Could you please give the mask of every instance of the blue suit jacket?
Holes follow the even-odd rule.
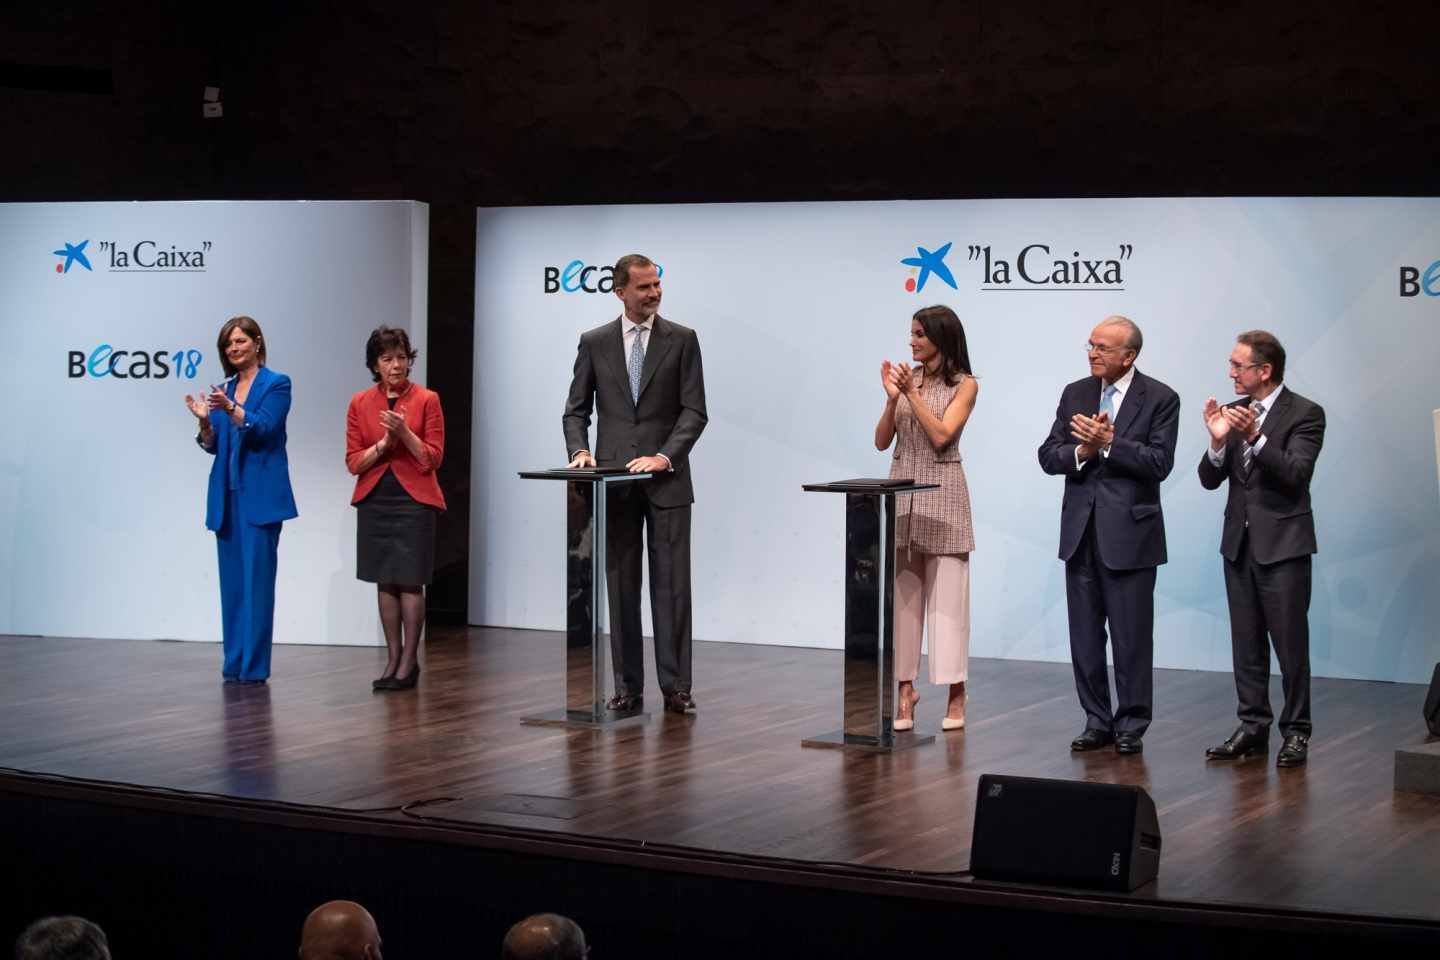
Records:
[[[232,442],[239,442],[239,493],[247,522],[253,525],[276,523],[298,516],[289,477],[286,449],[286,420],[291,403],[291,382],[287,376],[262,367],[258,371],[245,403],[245,424],[237,429],[224,411],[211,411],[210,421],[215,433],[215,448],[207,450],[215,456],[210,473],[207,496],[206,527],[214,532],[220,530],[224,517],[227,474]],[[226,388],[227,395],[234,400],[235,382],[233,378]]]
[[[1170,387],[1137,371],[1115,422],[1115,437],[1108,457],[1099,456],[1076,471],[1074,450],[1078,442],[1070,435],[1069,420],[1076,412],[1095,416],[1101,396],[1101,378],[1091,376],[1070,384],[1063,391],[1051,431],[1037,453],[1044,472],[1066,477],[1062,505],[1059,558],[1068,561],[1077,549],[1093,512],[1096,538],[1102,563],[1111,570],[1141,569],[1166,563],[1167,555],[1159,486],[1172,470],[1178,431],[1179,397]]]

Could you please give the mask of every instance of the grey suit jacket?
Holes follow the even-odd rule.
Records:
[[[1228,479],[1229,486],[1220,551],[1228,560],[1235,562],[1248,525],[1252,555],[1258,563],[1268,564],[1316,553],[1317,549],[1309,486],[1325,433],[1325,414],[1319,405],[1295,393],[1287,386],[1265,418],[1261,431],[1267,440],[1253,460],[1247,477],[1243,470],[1239,436],[1228,436],[1225,462],[1217,469],[1203,453],[1198,469],[1200,481],[1206,489],[1215,489]],[[1248,397],[1230,405],[1249,403]]]
[[[590,450],[601,467],[620,467],[636,457],[664,454],[672,464],[673,472],[659,473],[644,487],[652,503],[663,508],[693,504],[694,498],[688,456],[708,421],[700,350],[695,331],[657,316],[646,346],[638,403],[632,399],[619,318],[581,334],[563,421],[568,457],[580,450]],[[588,441],[592,410],[598,413],[597,440],[593,448]]]

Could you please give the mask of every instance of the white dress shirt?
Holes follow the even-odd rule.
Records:
[[[622,339],[625,357],[628,363],[630,354],[633,348],[635,338],[640,330],[645,332],[641,340],[641,353],[642,359],[647,351],[654,322],[653,315],[640,324],[635,324],[627,317],[622,315]]]

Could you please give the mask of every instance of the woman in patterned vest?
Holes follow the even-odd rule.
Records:
[[[895,668],[899,685],[894,730],[913,729],[922,632],[929,636],[929,682],[949,685],[948,705],[941,727],[947,731],[964,728],[970,624],[969,554],[974,548],[970,500],[958,442],[975,404],[979,387],[972,373],[963,326],[954,311],[942,305],[918,310],[912,319],[910,341],[914,366],[884,362],[880,371],[887,402],[875,430],[876,449],[885,450],[895,443],[890,477],[939,484],[940,489],[900,498],[911,502],[898,508],[894,622]]]

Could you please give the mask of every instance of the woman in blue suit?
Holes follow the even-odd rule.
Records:
[[[223,627],[223,677],[226,683],[263,684],[269,678],[278,547],[282,522],[298,515],[290,484],[286,448],[286,420],[291,402],[291,379],[266,368],[266,347],[259,325],[249,316],[237,316],[223,324],[217,342],[221,364],[229,379],[204,397],[186,395],[186,405],[199,422],[198,445],[215,458],[209,475],[206,524],[217,536]]]

